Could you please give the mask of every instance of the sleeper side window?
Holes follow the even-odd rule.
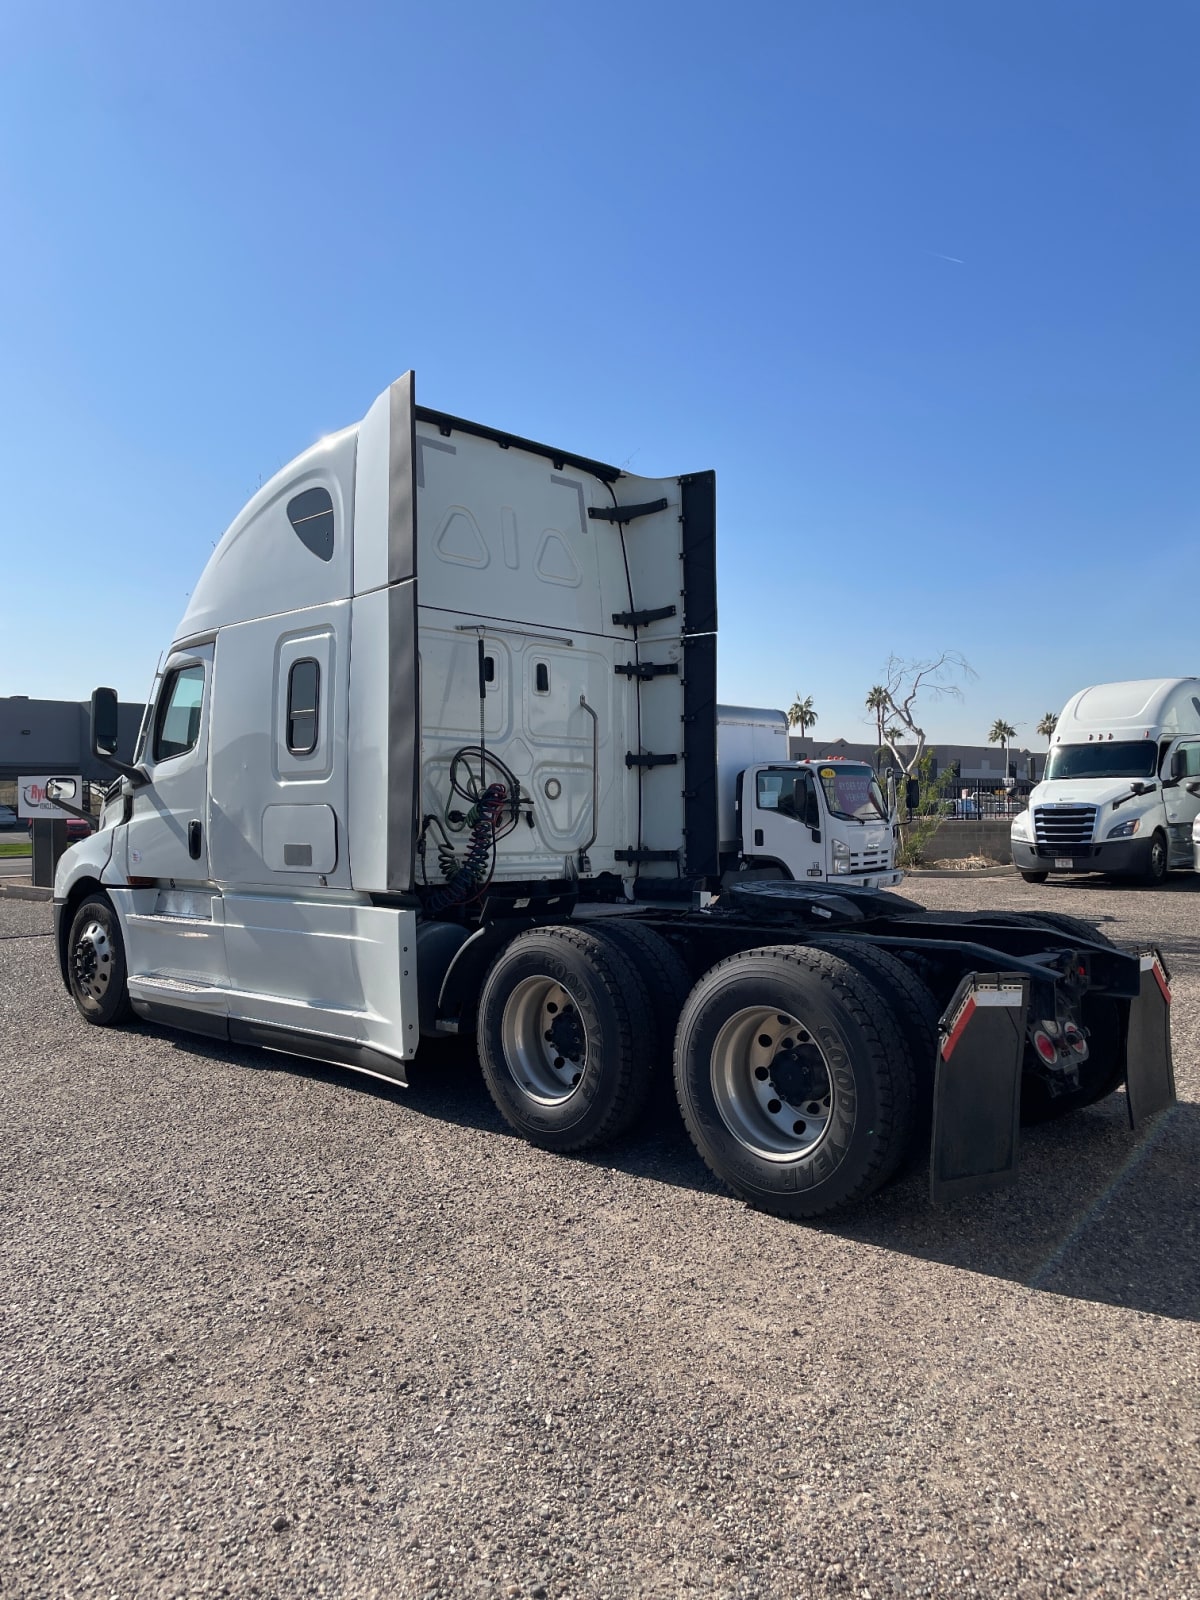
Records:
[[[320,667],[313,657],[305,657],[294,662],[289,670],[287,701],[287,749],[293,754],[301,755],[310,754],[317,747],[319,732]]]
[[[198,664],[177,669],[168,675],[161,691],[155,721],[152,759],[156,762],[181,756],[196,746],[199,735],[204,683],[204,667]]]
[[[287,502],[287,514],[291,525],[305,547],[321,560],[327,562],[331,560],[334,552],[334,510],[331,496],[326,489],[317,487],[304,491]]]

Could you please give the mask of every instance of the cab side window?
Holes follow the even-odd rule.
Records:
[[[296,755],[309,755],[317,748],[319,733],[320,667],[314,658],[306,657],[293,662],[289,672],[287,698],[287,750]]]
[[[204,685],[204,667],[197,664],[177,669],[168,674],[161,691],[155,720],[152,753],[152,759],[156,762],[181,756],[195,747],[199,736]]]
[[[1184,744],[1182,748],[1185,754],[1185,778],[1191,779],[1200,777],[1200,741]]]

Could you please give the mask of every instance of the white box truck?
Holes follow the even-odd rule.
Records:
[[[1160,885],[1171,868],[1193,869],[1192,826],[1200,811],[1200,678],[1134,680],[1093,686],[1072,695],[1056,724],[1043,780],[1030,793],[1028,809],[1014,818],[1011,831],[1012,857],[1026,882],[1045,882],[1050,873],[1104,873]]]
[[[754,871],[797,880],[846,880],[870,888],[889,888],[902,881],[903,873],[894,866],[897,831],[893,802],[886,800],[870,764],[841,758],[789,760],[787,716],[783,711],[718,704],[717,711],[718,815],[722,863],[726,870]]]
[[[410,373],[379,397],[360,423],[318,443],[260,488],[211,553],[156,678],[134,760],[117,761],[114,693],[94,693],[92,746],[117,769],[98,832],[64,854],[55,881],[56,946],[64,982],[86,1022],[111,1026],[130,1016],[403,1081],[424,1037],[473,1035],[488,1089],[510,1126],[549,1151],[578,1150],[617,1136],[644,1110],[655,1075],[671,1072],[684,1121],[703,1159],[737,1195],[788,1217],[829,1213],[879,1187],[917,1144],[928,1155],[935,1198],[1012,1180],[1018,1156],[1018,1116],[1056,1116],[1127,1084],[1132,1116],[1145,1117],[1172,1100],[1168,975],[1155,949],[1117,950],[1087,925],[1058,917],[929,916],[908,899],[851,883],[722,880],[717,773],[715,479],[711,472],[653,479],[417,405]]]

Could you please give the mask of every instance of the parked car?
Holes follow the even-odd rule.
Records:
[[[11,806],[0,804],[0,830],[14,829],[20,827],[20,820],[15,809]]]
[[[91,824],[83,818],[67,817],[66,822],[66,827],[68,842],[73,843],[80,839],[88,837],[94,830]],[[28,823],[28,831],[31,839],[33,836],[33,822]]]

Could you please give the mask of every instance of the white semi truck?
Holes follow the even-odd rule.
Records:
[[[764,872],[796,880],[845,880],[869,888],[889,888],[902,881],[903,873],[894,866],[897,831],[894,792],[886,800],[873,769],[865,762],[836,758],[789,760],[788,721],[784,711],[719,704],[717,708],[718,817],[722,863],[729,870]]]
[[[786,1216],[813,1217],[857,1200],[884,1183],[916,1145],[928,1156],[935,1198],[1012,1180],[1018,1157],[1018,1118],[1065,1113],[1127,1084],[1131,1116],[1139,1120],[1173,1100],[1167,973],[1155,949],[1117,950],[1087,925],[1056,916],[928,915],[908,899],[846,881],[765,881],[722,863],[716,708],[715,476],[707,472],[653,480],[417,405],[410,373],[381,395],[361,422],[307,450],[254,495],[212,552],[156,678],[133,761],[117,761],[114,692],[93,695],[93,748],[117,769],[98,832],[64,854],[54,883],[57,950],[64,982],[86,1021],[110,1026],[129,1016],[349,1067],[400,1082],[425,1037],[472,1034],[489,1091],[511,1127],[550,1151],[578,1150],[617,1136],[646,1108],[656,1075],[671,1073],[685,1124],[706,1163],[738,1196]]]
[[[1200,678],[1129,680],[1089,687],[1071,697],[1056,724],[1043,780],[1030,793],[1028,809],[1014,819],[1011,830],[1012,857],[1026,882],[1044,882],[1051,873],[1103,873],[1160,885],[1171,868],[1193,869],[1192,827],[1200,811]]]

